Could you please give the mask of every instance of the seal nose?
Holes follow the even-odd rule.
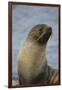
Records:
[[[52,33],[52,28],[50,26],[47,31],[47,32]]]
[[[49,30],[52,30],[51,26],[50,28],[49,26]]]

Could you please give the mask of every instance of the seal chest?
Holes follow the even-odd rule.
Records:
[[[23,48],[19,51],[18,58],[18,67],[19,81],[22,83],[33,83],[33,82],[38,75],[40,75],[41,72],[41,76],[44,72],[45,73],[45,77],[44,78],[46,77],[47,79],[48,73],[48,67],[46,57],[46,48],[47,42],[52,32],[51,29],[52,28],[44,24],[38,24],[40,25],[35,25],[37,26],[33,27],[27,38],[26,42],[24,44]],[[42,79],[41,82],[43,81]]]

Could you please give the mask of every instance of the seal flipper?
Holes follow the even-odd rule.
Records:
[[[49,65],[48,68],[48,74],[49,72],[48,77],[48,83],[51,84],[58,84],[59,80],[59,75],[57,70],[56,69],[52,69]]]

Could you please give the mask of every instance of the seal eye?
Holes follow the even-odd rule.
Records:
[[[40,32],[43,30],[39,29]]]
[[[40,35],[43,31],[42,29],[39,29],[39,30]]]

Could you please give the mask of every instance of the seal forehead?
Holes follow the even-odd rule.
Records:
[[[37,24],[39,25],[35,25],[32,29],[33,30],[31,31],[36,30],[42,29],[45,28],[49,27],[45,24]]]

